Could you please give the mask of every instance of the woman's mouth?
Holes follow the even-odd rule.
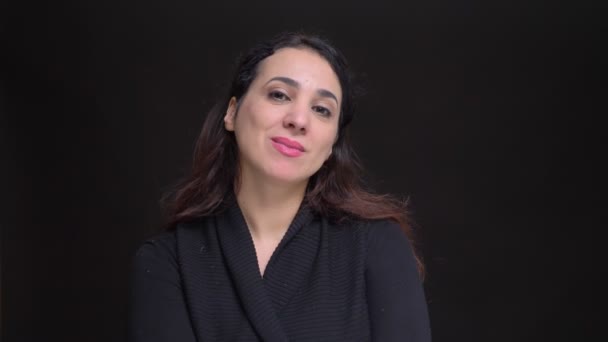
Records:
[[[303,154],[305,150],[301,144],[296,141],[283,137],[273,137],[271,139],[273,147],[279,152],[284,155],[290,157],[297,157]]]

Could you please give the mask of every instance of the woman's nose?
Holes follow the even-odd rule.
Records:
[[[295,104],[290,107],[284,118],[284,127],[296,131],[301,134],[305,134],[308,129],[310,118],[310,111],[307,105],[301,104]]]

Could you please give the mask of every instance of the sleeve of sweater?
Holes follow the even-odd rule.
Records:
[[[371,324],[372,340],[387,342],[393,341],[426,342],[431,341],[431,333],[427,305],[422,284],[418,274],[411,244],[398,224],[387,221],[382,221],[370,228],[369,243],[366,276],[368,306]]]
[[[157,238],[146,241],[137,251],[132,262],[129,310],[128,337],[129,342],[194,342],[195,340],[184,298],[176,255],[176,242],[174,233],[164,233]]]

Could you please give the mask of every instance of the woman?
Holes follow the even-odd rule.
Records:
[[[359,169],[347,139],[346,129],[353,116],[353,90],[345,59],[327,42],[317,37],[300,34],[286,33],[258,45],[242,58],[228,94],[208,114],[196,147],[192,173],[175,193],[170,204],[170,229],[159,237],[148,241],[139,249],[134,260],[131,307],[130,339],[136,341],[430,341],[428,314],[420,277],[422,266],[405,233],[409,231],[401,203],[366,191],[359,184]]]

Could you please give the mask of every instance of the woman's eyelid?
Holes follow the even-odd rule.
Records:
[[[268,95],[272,100],[279,101],[292,101],[297,94],[290,94],[290,90],[277,85],[271,87],[268,91]],[[335,104],[331,100],[324,97],[314,97],[313,102],[312,108],[315,108],[321,109],[324,115],[331,116],[337,110]],[[280,94],[281,98],[276,98],[275,96]],[[317,109],[314,111],[318,111]]]
[[[334,112],[330,109],[326,107],[322,106],[316,106],[320,109],[319,112],[320,113],[327,116],[331,116],[333,113]]]
[[[277,88],[273,88],[268,91],[268,96],[273,99],[278,100],[288,100],[291,98],[290,97],[287,91],[283,89]],[[280,99],[275,96],[279,95],[283,98],[280,98]]]
[[[313,106],[323,108],[331,114],[332,114],[337,110],[335,105],[332,102],[331,104],[331,100],[324,99],[318,102]]]
[[[333,115],[333,110],[323,105],[314,105],[313,108],[315,111],[325,116],[329,117]]]

